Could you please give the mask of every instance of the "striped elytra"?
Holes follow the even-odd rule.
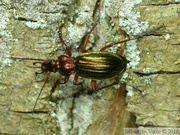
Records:
[[[75,71],[79,76],[87,78],[94,80],[98,80],[110,78],[117,76],[120,73],[126,69],[127,60],[123,56],[119,56],[115,54],[107,52],[86,52],[88,53],[83,53],[79,55],[76,57],[75,66]]]

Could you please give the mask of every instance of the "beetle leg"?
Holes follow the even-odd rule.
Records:
[[[117,81],[112,83],[108,85],[97,89],[96,86],[96,80],[92,80],[91,82],[91,86],[93,91],[98,91],[102,89],[107,88],[114,85],[118,84],[118,82]]]
[[[78,75],[76,73],[74,79],[73,84],[76,85],[81,85],[81,89],[83,87],[82,82],[77,83],[78,77]]]
[[[134,40],[139,38],[141,37],[135,37],[130,39],[129,39],[117,42],[109,44],[100,49],[100,51],[103,51],[115,45],[126,42],[132,40]]]
[[[96,80],[91,80],[91,87],[93,91],[96,91]]]
[[[82,45],[81,52],[83,53],[87,50],[85,50],[89,40],[90,35],[96,26],[97,24],[96,22],[91,29],[87,34],[84,40]]]
[[[134,37],[129,39],[117,42],[109,44],[99,50],[102,51],[103,51],[115,45],[129,41],[141,38],[144,36],[145,36],[161,28],[165,26],[164,25],[153,29],[149,31],[144,33],[144,34],[137,36]]]
[[[51,97],[55,90],[57,86],[58,85],[67,83],[69,79],[70,75],[66,76],[65,75],[64,82],[59,82],[59,79],[56,81],[52,88],[50,92],[50,97]]]
[[[60,30],[60,28],[58,32],[60,40],[63,45],[65,45],[66,49],[65,50],[67,55],[71,56],[72,54],[70,47],[66,44],[62,37],[62,35]]]

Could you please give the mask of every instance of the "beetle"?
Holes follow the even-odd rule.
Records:
[[[70,48],[65,42],[62,37],[60,30],[58,32],[60,41],[65,47],[65,49],[66,55],[60,55],[57,60],[46,60],[40,59],[26,58],[22,58],[10,57],[16,59],[35,60],[42,61],[40,62],[36,62],[33,64],[40,63],[41,65],[41,72],[36,74],[44,73],[48,74],[43,85],[37,97],[35,104],[33,108],[33,112],[34,112],[37,102],[46,83],[51,72],[55,72],[53,73],[59,72],[63,77],[64,75],[64,81],[62,82],[58,79],[55,83],[51,90],[50,95],[51,96],[55,89],[57,85],[59,85],[67,83],[69,79],[72,74],[75,74],[73,82],[74,85],[81,85],[82,87],[82,82],[77,83],[78,77],[79,76],[86,78],[91,80],[91,87],[93,91],[98,91],[105,88],[115,85],[119,83],[119,81],[117,80],[110,84],[99,88],[97,88],[96,84],[97,80],[101,80],[105,79],[114,78],[118,76],[118,75],[122,75],[125,72],[128,61],[123,54],[125,47],[122,50],[121,54],[118,55],[113,53],[107,52],[103,52],[107,49],[115,45],[126,42],[132,40],[138,39],[156,30],[161,28],[163,26],[154,29],[139,36],[136,36],[132,38],[125,40],[109,44],[105,46],[98,51],[92,52],[86,52],[86,47],[88,43],[90,35],[96,26],[97,24],[96,22],[91,29],[87,34],[83,42],[82,43],[81,52],[82,53],[75,57],[72,57],[72,52]]]
[[[114,78],[118,76],[120,74],[122,75],[126,69],[126,64],[127,66],[128,60],[123,56],[123,52],[125,48],[126,47],[122,47],[122,52],[118,55],[113,53],[107,52],[103,52],[107,49],[115,45],[126,42],[132,40],[138,39],[154,31],[163,27],[163,26],[154,29],[139,36],[138,36],[125,40],[109,44],[105,46],[98,51],[94,52],[86,52],[86,47],[89,40],[90,35],[96,26],[96,22],[93,27],[91,29],[87,34],[82,44],[81,51],[82,53],[75,57],[71,57],[72,53],[70,48],[69,47],[65,42],[62,37],[60,30],[59,31],[59,37],[62,43],[66,48],[66,54],[68,55],[63,55],[59,56],[57,60],[45,61],[43,61],[41,68],[43,73],[44,72],[58,72],[62,75],[65,76],[64,81],[65,82],[61,82],[60,83],[58,79],[52,89],[53,91],[57,85],[60,84],[64,84],[68,82],[70,75],[75,74],[74,80],[73,83],[75,85],[82,85],[82,83],[77,83],[78,77],[79,76],[86,78],[91,79],[91,87],[93,91],[98,91],[102,89],[107,88],[116,84],[118,84],[118,80],[106,86],[99,88],[96,87],[96,81],[105,79]]]

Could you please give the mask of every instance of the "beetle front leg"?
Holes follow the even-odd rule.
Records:
[[[52,88],[50,92],[50,97],[51,97],[55,90],[58,84],[59,85],[64,84],[68,82],[70,76],[68,75],[69,76],[65,76],[64,81],[65,82],[59,82],[59,79],[56,81]]]
[[[60,28],[58,32],[61,43],[67,48],[65,50],[67,55],[71,56],[72,54],[70,47],[66,44],[62,37],[62,35],[60,30]]]
[[[86,50],[86,47],[89,41],[90,34],[91,34],[95,27],[96,27],[97,23],[95,23],[91,29],[87,34],[84,40],[82,46],[81,51],[83,54]]]
[[[93,91],[98,91],[102,89],[110,87],[117,84],[119,83],[117,81],[103,87],[97,89],[96,86],[96,80],[91,80],[91,86]]]

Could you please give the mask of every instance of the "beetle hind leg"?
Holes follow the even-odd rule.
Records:
[[[117,85],[118,83],[118,81],[116,81],[110,84],[97,89],[96,86],[96,80],[91,80],[91,86],[93,91],[98,91],[102,89],[110,87],[114,85]]]

